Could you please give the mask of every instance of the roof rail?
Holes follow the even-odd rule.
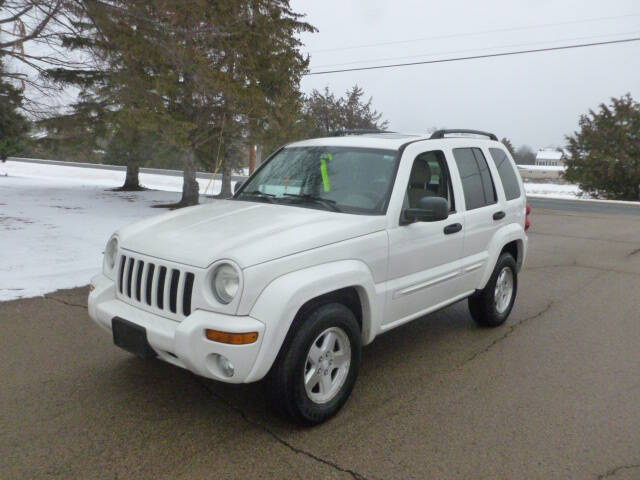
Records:
[[[470,134],[486,136],[492,140],[499,141],[495,134],[482,131],[466,129],[444,129],[442,130],[437,130],[431,135],[430,139],[441,139],[445,138],[445,135],[450,134],[458,133],[465,134]]]
[[[337,130],[329,133],[329,136],[336,137],[346,136],[353,135],[374,134],[381,133],[396,133],[389,131],[385,130],[373,129],[345,129],[343,130]]]

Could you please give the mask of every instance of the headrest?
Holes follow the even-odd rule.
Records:
[[[431,178],[431,170],[427,162],[427,161],[420,159],[414,163],[411,174],[410,185],[411,188],[421,189],[425,189]]]

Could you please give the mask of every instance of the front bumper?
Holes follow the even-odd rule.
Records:
[[[92,289],[88,301],[89,316],[100,326],[110,332],[113,318],[119,317],[145,328],[149,344],[162,360],[191,371],[201,376],[231,383],[244,383],[253,368],[260,349],[265,330],[265,324],[249,316],[234,316],[199,310],[193,312],[181,322],[174,321],[132,306],[116,298],[115,283],[101,273],[91,280]],[[211,329],[233,333],[258,332],[258,339],[255,343],[247,345],[232,345],[210,341],[205,336],[205,329]],[[223,373],[218,361],[219,356],[225,356],[234,367],[234,373],[230,378]]]

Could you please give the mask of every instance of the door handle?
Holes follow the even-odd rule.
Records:
[[[503,219],[506,215],[507,214],[503,211],[498,211],[493,214],[493,219],[497,221]]]
[[[444,229],[444,234],[448,235],[456,233],[462,230],[462,226],[460,223],[457,223],[446,226]]]

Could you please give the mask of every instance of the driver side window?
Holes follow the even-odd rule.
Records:
[[[443,151],[431,151],[422,153],[415,158],[412,168],[403,206],[403,210],[407,208],[419,208],[421,198],[432,196],[438,196],[446,199],[448,203],[450,212],[456,211],[455,209],[450,179],[445,157]]]

